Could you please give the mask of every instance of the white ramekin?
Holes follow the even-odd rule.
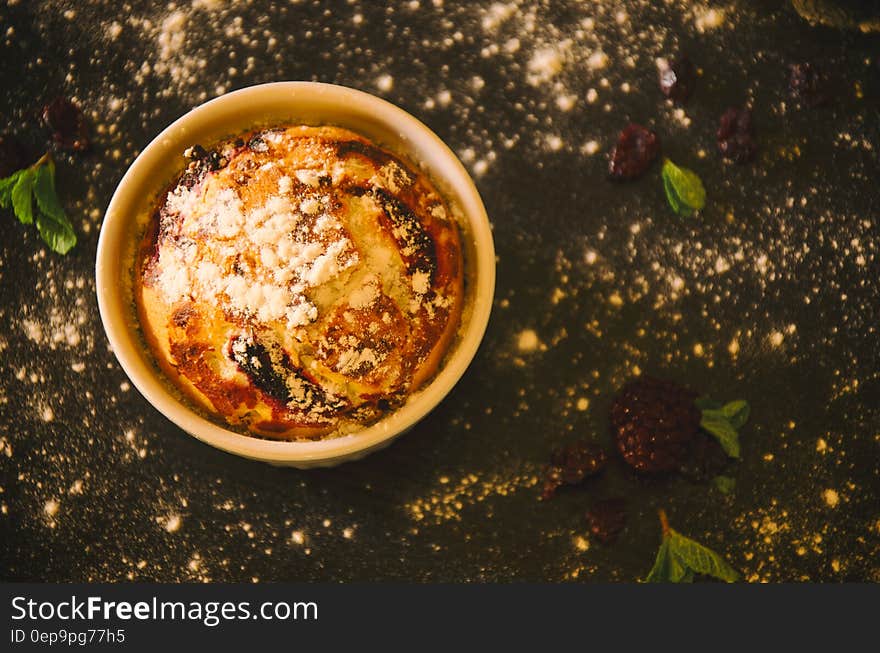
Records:
[[[489,222],[482,201],[469,175],[451,150],[425,125],[395,105],[360,91],[336,85],[308,82],[277,82],[250,87],[218,97],[190,111],[161,132],[139,155],[121,180],[106,211],[97,248],[96,285],[99,309],[107,336],[121,366],[144,397],[173,423],[207,444],[246,458],[302,468],[333,465],[358,458],[385,446],[419,422],[448,394],[475,356],[488,322],[493,299],[495,276],[495,253]],[[326,124],[350,128],[421,166],[459,212],[463,222],[467,307],[458,339],[438,374],[403,406],[376,423],[349,435],[317,441],[297,442],[266,440],[237,433],[203,417],[173,393],[142,342],[131,301],[131,251],[142,233],[142,225],[160,191],[170,183],[183,167],[182,151],[196,143],[207,145],[250,128],[274,124]]]

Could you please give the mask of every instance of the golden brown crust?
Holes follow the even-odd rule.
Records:
[[[463,297],[463,264],[459,232],[447,206],[425,176],[358,135],[340,128],[297,126],[252,133],[209,152],[194,147],[190,165],[164,197],[143,240],[136,269],[135,296],[143,333],[161,368],[185,395],[212,414],[265,437],[294,439],[322,437],[351,423],[370,422],[399,404],[436,372],[459,327]]]

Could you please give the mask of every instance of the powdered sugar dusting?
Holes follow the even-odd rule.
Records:
[[[180,221],[182,238],[174,245],[161,247],[157,266],[159,285],[168,301],[172,304],[184,299],[218,306],[234,314],[254,318],[263,323],[282,320],[292,327],[306,324],[317,318],[317,307],[305,296],[308,290],[322,285],[359,261],[358,254],[338,219],[322,212],[318,230],[305,224],[305,218],[321,211],[324,203],[320,197],[310,197],[308,207],[290,194],[290,177],[283,176],[279,184],[278,194],[269,196],[263,205],[245,211],[239,198],[231,188],[225,188],[207,195],[205,185],[199,184],[189,188],[180,185],[168,196],[167,205],[172,218]],[[251,265],[240,265],[242,252],[260,252]],[[307,238],[293,239],[295,233],[312,235]],[[330,243],[325,242],[327,234],[334,235]]]

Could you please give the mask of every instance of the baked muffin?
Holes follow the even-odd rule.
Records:
[[[248,133],[208,151],[196,145],[187,151],[188,167],[161,198],[140,247],[135,270],[135,301],[144,337],[160,367],[178,389],[213,416],[260,436],[284,439],[313,439],[333,436],[374,421],[400,405],[436,373],[459,327],[463,300],[463,258],[458,225],[440,193],[421,172],[361,136],[338,127],[289,126]]]

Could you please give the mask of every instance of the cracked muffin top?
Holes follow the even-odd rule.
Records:
[[[463,299],[463,262],[459,230],[448,205],[424,174],[361,136],[339,127],[290,126],[248,133],[207,150],[197,145],[187,150],[188,165],[169,190],[162,195],[140,247],[135,268],[135,301],[144,337],[160,367],[179,390],[213,416],[258,436],[286,439],[313,439],[340,434],[378,419],[401,404],[437,372],[460,324]]]

